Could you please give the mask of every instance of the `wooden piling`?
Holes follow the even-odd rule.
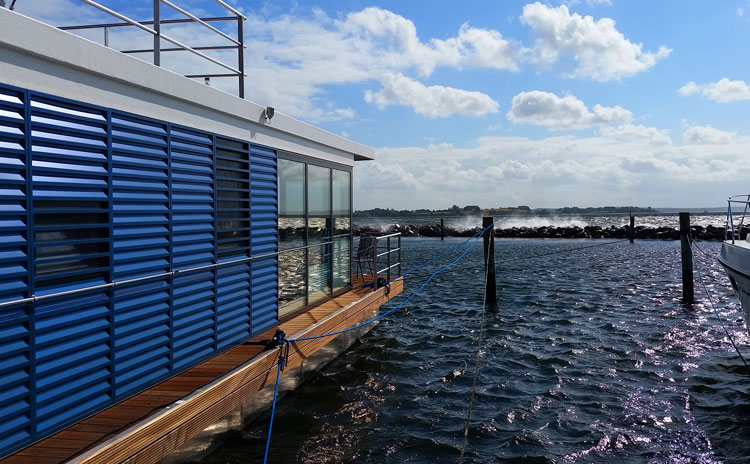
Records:
[[[683,302],[690,304],[694,303],[693,259],[690,237],[691,230],[690,223],[690,216],[688,212],[679,212],[681,248],[682,272]]]
[[[494,254],[495,254],[494,243],[494,221],[493,217],[483,217],[482,228],[488,228],[483,234],[486,279],[485,298],[487,306],[497,306],[496,278],[496,272]]]
[[[634,243],[634,235],[635,237],[634,226],[635,218],[631,214],[630,219],[629,238],[630,243]]]
[[[444,220],[442,217],[440,220],[440,235],[441,241],[444,240],[444,235],[445,237],[444,230]]]

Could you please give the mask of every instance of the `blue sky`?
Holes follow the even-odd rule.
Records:
[[[355,207],[436,208],[472,204],[488,207],[527,205],[534,207],[628,205],[702,207],[722,205],[728,195],[750,190],[750,0],[713,2],[593,0],[539,2],[493,1],[390,1],[268,2],[238,0],[228,1],[247,15],[246,34],[247,98],[377,149],[375,162],[359,163],[355,169]],[[56,24],[71,24],[106,18],[76,0],[18,0],[16,11]],[[150,1],[100,1],[105,5],[137,19],[149,17]],[[170,33],[190,44],[216,42],[199,28],[174,28]],[[221,13],[220,7],[210,0],[173,0],[194,13]],[[149,40],[134,32],[113,37],[113,46]],[[184,57],[172,57],[167,65],[178,71],[196,63]],[[215,82],[216,86],[231,91],[230,83]],[[164,15],[178,17],[163,5]]]

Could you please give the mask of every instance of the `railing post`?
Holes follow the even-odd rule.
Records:
[[[679,212],[680,228],[681,247],[682,273],[683,302],[689,304],[694,303],[693,261],[693,256],[690,241],[690,235],[691,231],[690,222],[690,216],[688,212]]]
[[[494,254],[494,221],[493,217],[483,217],[483,222],[482,227],[488,229],[483,232],[484,252],[484,258],[486,278],[485,295],[486,303],[490,306],[496,306],[497,302],[496,285],[496,274]]]
[[[731,239],[734,244],[734,219],[732,216],[732,197],[729,197],[729,200],[727,200],[727,224],[724,231],[724,240],[728,240]]]
[[[160,43],[161,39],[160,35],[160,0],[154,0],[153,5],[154,26],[154,30],[156,33],[154,36],[154,58],[153,56],[154,65],[160,66]]]
[[[399,232],[397,244],[398,242],[398,276],[400,277],[402,274],[402,249],[401,251],[402,244],[401,239],[401,235]]]
[[[391,259],[391,248],[390,244],[391,238],[389,235],[387,238],[387,282],[390,282],[390,278],[391,272],[390,273]]]
[[[379,239],[375,237],[375,248],[373,260],[373,291],[378,289],[378,284],[377,279],[378,271],[378,256],[379,244],[378,246]]]
[[[104,45],[105,47],[109,47],[109,27],[105,26],[103,29],[104,33]]]
[[[239,89],[238,90],[240,98],[244,99],[245,95],[244,66],[244,43],[243,20],[244,19],[240,16],[237,17],[238,23],[238,39],[239,43],[238,48]]]

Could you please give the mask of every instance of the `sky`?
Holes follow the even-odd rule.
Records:
[[[410,209],[476,205],[486,208],[525,205],[535,208],[571,206],[715,207],[724,205],[728,195],[750,192],[750,0],[701,1],[679,0],[580,0],[537,2],[482,0],[460,1],[269,1],[225,0],[246,15],[245,34],[246,98],[375,149],[376,161],[358,162],[354,170],[354,207]],[[78,0],[17,0],[18,12],[59,26],[113,20]],[[190,45],[222,44],[222,39],[200,25],[169,27],[164,32]],[[99,0],[102,4],[135,19],[151,19],[151,0]],[[179,72],[219,71],[181,52],[163,58],[163,65]],[[111,46],[122,49],[149,44],[150,37],[140,31],[112,32]],[[210,0],[172,0],[176,4],[198,15],[223,15],[222,7]],[[213,56],[235,65],[236,52],[218,51]],[[211,85],[236,93],[234,83],[217,79]],[[162,17],[181,17],[163,4]],[[101,32],[85,36],[101,42]],[[220,27],[232,35],[237,31],[228,25]]]

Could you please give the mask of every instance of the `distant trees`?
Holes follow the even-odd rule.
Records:
[[[414,210],[398,210],[391,208],[375,208],[368,210],[358,210],[354,212],[354,217],[391,217],[436,216],[489,215],[499,216],[506,215],[554,215],[558,214],[567,215],[617,214],[640,213],[650,213],[659,212],[650,207],[645,208],[628,206],[622,207],[609,206],[599,207],[568,207],[552,209],[551,208],[533,209],[527,206],[489,208],[483,209],[476,205],[469,205],[462,207],[454,204],[450,208],[442,210],[418,209]]]

